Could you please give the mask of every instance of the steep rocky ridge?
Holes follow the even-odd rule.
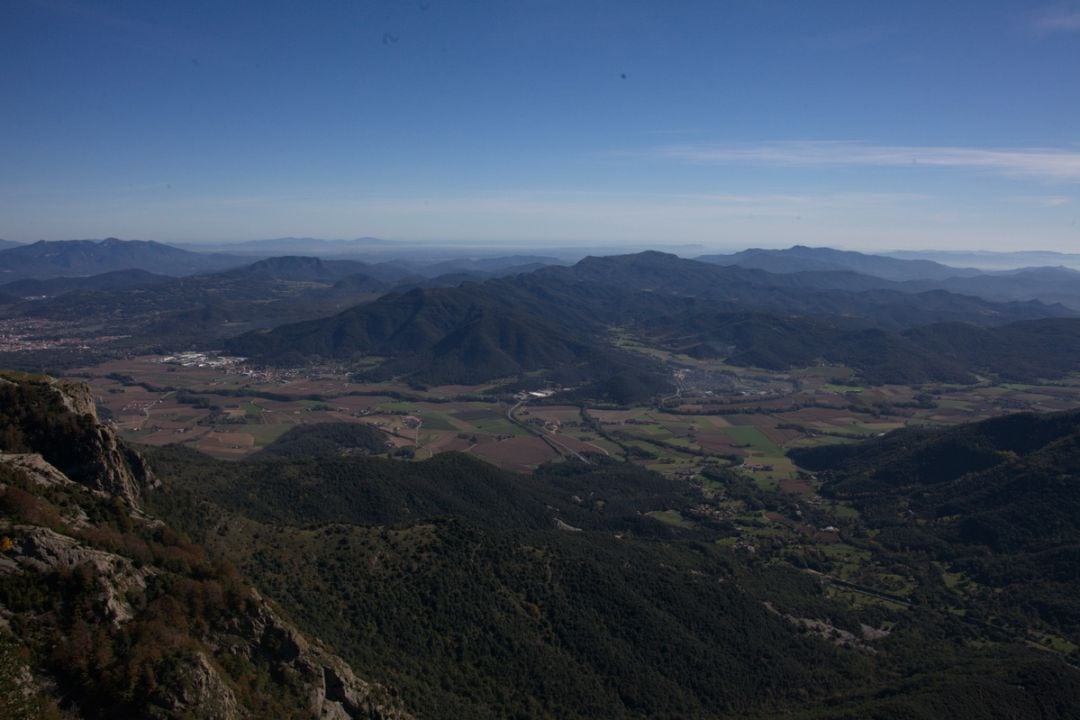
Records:
[[[41,376],[0,373],[0,450],[12,452],[39,452],[45,460],[76,482],[88,488],[120,499],[133,510],[139,510],[143,489],[156,482],[140,456],[121,445],[112,429],[99,422],[92,395],[85,386]]]
[[[211,561],[203,550],[140,510],[140,492],[153,479],[140,456],[118,442],[113,432],[98,422],[86,388],[39,377],[8,376],[0,381],[6,402],[0,412],[0,451],[0,468],[0,645],[15,647],[27,663],[0,665],[0,685],[18,688],[39,702],[28,716],[187,718],[305,717],[330,719],[369,718],[388,720],[410,717],[388,689],[357,677],[350,667],[322,644],[303,635],[228,565]],[[80,459],[71,475],[49,461],[50,455],[68,461],[73,453]],[[62,441],[67,453],[52,444]]]

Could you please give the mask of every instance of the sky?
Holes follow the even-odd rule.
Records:
[[[22,241],[115,237],[173,242],[223,242],[289,236],[332,238],[376,237],[399,241],[471,246],[694,245],[716,250],[807,244],[866,250],[949,249],[1080,251],[1080,2],[884,2],[498,0],[139,1],[4,0],[0,16],[0,238]]]

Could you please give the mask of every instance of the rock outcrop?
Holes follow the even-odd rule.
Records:
[[[22,412],[8,414],[0,407],[0,422],[14,447],[4,447],[4,440],[0,438],[0,451],[32,451],[38,453],[73,480],[89,488],[121,499],[134,511],[140,510],[143,490],[157,483],[140,455],[122,446],[113,429],[99,421],[91,393],[85,386],[41,376],[8,374],[0,387],[0,403],[9,406],[22,406]]]
[[[316,641],[310,641],[292,625],[286,621],[263,599],[259,597],[257,607],[246,616],[238,619],[235,629],[238,635],[248,640],[248,646],[239,650],[253,656],[262,655],[272,662],[279,672],[291,672],[302,678],[308,689],[308,706],[318,717],[330,720],[343,720],[357,718],[378,718],[382,720],[404,720],[410,716],[402,710],[384,687],[358,678],[350,666]]]
[[[60,397],[62,402],[68,411],[76,415],[90,415],[95,422],[99,422],[93,395],[87,386],[80,383],[76,383],[50,378],[47,382]]]
[[[23,433],[9,432],[26,451],[27,437],[66,442],[64,447],[30,447],[34,452],[0,452],[0,580],[12,598],[16,588],[31,588],[36,595],[7,608],[0,599],[0,642],[7,628],[21,632],[10,639],[39,661],[30,668],[40,696],[58,698],[61,711],[77,717],[100,717],[121,707],[124,713],[151,718],[252,718],[287,711],[289,715],[338,720],[405,720],[411,717],[386,687],[360,679],[344,661],[315,640],[308,639],[255,590],[209,560],[204,552],[140,510],[141,491],[154,481],[141,456],[122,445],[111,430],[97,421],[89,394],[76,385],[32,379],[34,393],[8,394],[8,398],[41,397],[47,391],[51,415],[15,412],[9,405],[7,417],[27,417],[37,425]],[[272,701],[252,676],[275,685]],[[126,688],[123,698],[108,695],[117,684]],[[4,389],[19,388],[19,381],[7,376]],[[23,675],[7,679],[21,687],[27,684]],[[64,470],[49,461],[51,457],[68,462]]]

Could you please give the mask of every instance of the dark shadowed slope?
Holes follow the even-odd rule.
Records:
[[[151,241],[126,241],[113,238],[101,240],[42,241],[0,251],[0,282],[28,278],[42,278],[93,275],[116,270],[135,269],[172,276],[181,276],[218,270],[243,264],[245,260],[231,256],[192,252]]]

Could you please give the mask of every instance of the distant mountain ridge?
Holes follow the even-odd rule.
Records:
[[[1021,353],[1003,354],[994,350],[995,333],[977,328],[1078,315],[1063,306],[1030,301],[993,301],[933,288],[940,281],[898,282],[845,270],[781,273],[688,260],[666,253],[650,251],[624,256],[588,257],[571,266],[553,265],[515,274],[516,262],[532,258],[512,256],[468,261],[465,266],[511,273],[497,278],[479,270],[453,272],[428,279],[412,273],[412,263],[371,263],[292,256],[263,259],[215,273],[143,283],[136,271],[71,280],[66,295],[4,305],[7,316],[85,323],[91,319],[126,339],[125,348],[177,346],[219,348],[269,364],[297,366],[321,359],[347,362],[361,356],[381,358],[380,367],[366,371],[370,378],[403,377],[422,384],[477,383],[544,370],[552,382],[625,399],[663,390],[670,382],[658,365],[614,346],[609,335],[612,328],[625,327],[678,352],[726,358],[733,363],[783,369],[825,360],[851,365],[873,382],[971,381],[974,366],[1009,378],[1068,373],[1073,324],[1061,321],[1022,339],[1014,329],[1010,338],[1023,340]],[[1065,301],[1074,275],[1068,271],[1035,271],[1004,276],[980,276],[956,281],[1023,285],[1031,277],[1052,276],[1062,282]],[[954,338],[912,333],[916,327],[942,325],[956,328]],[[49,281],[56,291],[64,289],[64,281]],[[969,347],[988,347],[976,357]]]
[[[1080,310],[1080,271],[1061,266],[1053,267],[1035,267],[964,277],[955,277],[942,281],[909,281],[903,284],[918,292],[936,288],[958,293],[969,294],[996,301],[1035,300],[1050,303],[1059,303],[1074,310]]]
[[[1080,270],[1080,254],[1033,250],[1012,252],[981,250],[972,251],[926,250],[911,251],[905,250],[882,252],[883,255],[906,260],[929,260],[952,265],[964,265],[987,271],[1005,271],[1029,267],[1052,266],[1063,266]]]
[[[117,270],[137,269],[165,275],[180,276],[219,270],[243,264],[246,260],[233,256],[195,253],[152,241],[127,241],[114,238],[99,240],[41,241],[31,244],[0,250],[0,283],[28,278],[44,278],[94,275]]]
[[[129,270],[117,270],[89,276],[51,278],[42,280],[30,278],[11,282],[0,286],[0,292],[19,297],[49,297],[82,290],[115,290],[150,286],[165,283],[174,279],[169,276],[136,269]]]
[[[724,265],[736,265],[779,273],[788,273],[806,271],[851,271],[895,281],[918,280],[943,280],[949,278],[979,274],[978,270],[954,267],[923,259],[901,259],[852,251],[844,251],[826,247],[810,247],[797,245],[784,250],[749,249],[729,255],[709,255],[697,257],[701,261]]]
[[[932,347],[896,332],[934,323],[967,321],[987,326],[1069,313],[1037,303],[1003,305],[939,291],[918,294],[878,289],[859,292],[806,288],[806,277],[716,266],[653,251],[634,255],[584,259],[572,267],[548,267],[529,274],[448,288],[393,293],[334,316],[243,335],[226,343],[232,353],[272,364],[297,365],[317,358],[343,360],[366,355],[388,358],[375,373],[378,377],[407,376],[427,383],[478,382],[534,371],[583,366],[604,357],[619,358],[627,354],[607,341],[607,327],[621,324],[660,339],[679,351],[728,357],[732,362],[775,368],[812,364],[823,356],[850,363],[878,381],[972,380],[967,368],[948,353],[968,352],[967,347]],[[1041,343],[1047,355],[1038,363],[1025,364],[1013,356],[997,358],[995,367],[1002,372],[1062,371],[1073,365],[1069,338],[1080,335],[1080,322],[1060,321],[1060,344]],[[978,345],[993,341],[993,332],[966,325],[958,336]],[[730,318],[741,313],[747,334],[732,336]],[[656,384],[638,373],[636,382],[646,387]]]
[[[251,264],[223,272],[222,275],[236,277],[262,275],[283,280],[335,282],[353,275],[371,273],[372,266],[365,262],[342,260],[325,260],[317,257],[301,256],[277,256],[256,261]]]
[[[706,313],[684,318],[675,317],[656,319],[651,325],[656,340],[664,347],[696,357],[725,358],[729,363],[783,371],[823,363],[846,365],[857,371],[862,380],[872,384],[917,384],[931,382],[975,383],[977,373],[989,373],[1005,380],[1022,381],[1059,377],[1080,369],[1080,318],[1052,318],[1023,321],[989,328],[962,323],[935,323],[892,334],[876,328],[843,329],[812,318],[778,317],[757,314]]]
[[[1037,300],[1050,304],[1059,303],[1080,312],[1080,273],[1062,264],[1055,267],[1027,267],[992,272],[973,268],[953,267],[922,258],[916,253],[902,258],[822,248],[795,246],[784,250],[751,249],[730,255],[701,256],[699,260],[724,265],[759,269],[774,273],[811,278],[813,282],[839,289],[865,289],[879,279],[879,288],[907,292],[938,290],[974,296],[994,301],[1018,301]],[[1063,263],[1069,256],[1054,253],[1012,253],[1008,257],[1042,260],[1053,259]],[[975,255],[941,253],[943,258],[974,259]],[[1077,256],[1076,268],[1080,268],[1080,256]],[[857,277],[842,273],[858,273]]]

